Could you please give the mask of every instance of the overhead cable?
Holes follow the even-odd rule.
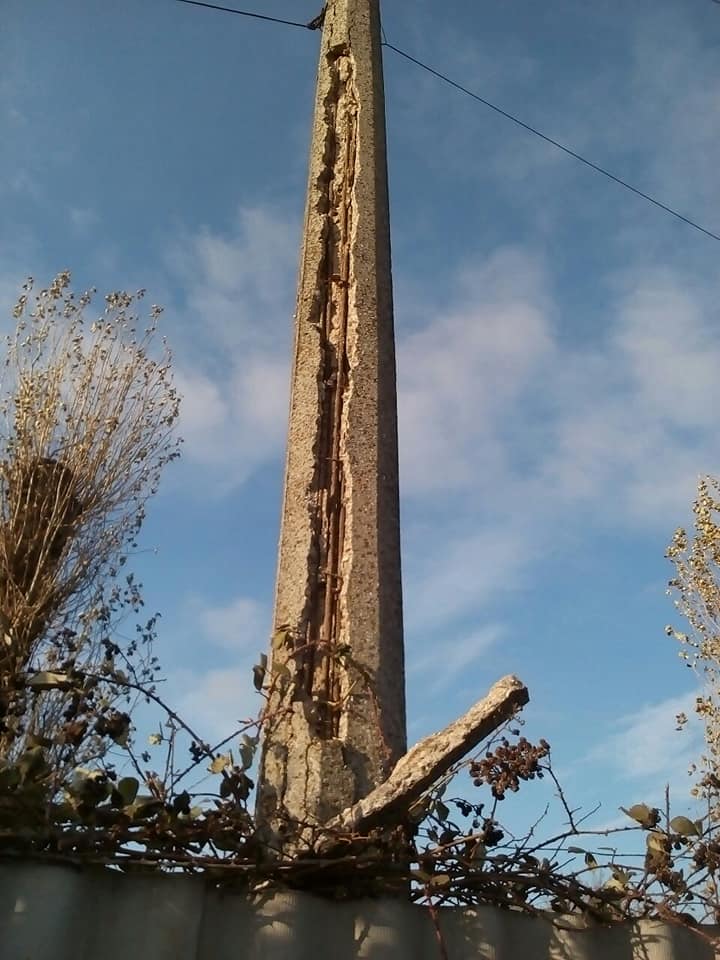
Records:
[[[383,46],[485,106],[600,174],[688,225],[713,239],[720,241],[720,236],[660,201],[651,195],[641,190],[558,141],[554,139],[505,110],[392,44],[384,41]]]
[[[720,235],[705,227],[603,167],[483,97],[446,75],[391,43],[387,41],[383,30],[382,46],[481,104],[584,165],[694,229],[715,240],[720,241]],[[317,30],[322,27],[324,19],[324,7],[320,14],[307,23],[278,18],[267,15],[209,3],[202,0],[177,0],[177,2],[279,24],[310,30]]]
[[[205,2],[201,0],[178,0],[176,1],[204,8],[235,14],[246,17],[265,21],[280,24],[312,30],[319,29],[322,25],[322,14],[307,23],[296,21],[287,20],[257,13],[228,7]]]

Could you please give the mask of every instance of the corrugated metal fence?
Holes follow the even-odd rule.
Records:
[[[609,928],[561,929],[544,920],[487,907],[473,909],[443,908],[439,910],[443,947],[427,909],[391,899],[330,902],[307,894],[283,893],[250,900],[243,895],[219,891],[199,879],[146,874],[128,875],[108,870],[20,863],[0,863],[0,959],[10,960],[237,960],[440,960],[468,960],[714,960],[713,947],[685,928],[648,921]],[[720,935],[720,927],[705,927],[710,935]]]

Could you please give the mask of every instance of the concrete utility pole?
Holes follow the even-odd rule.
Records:
[[[258,817],[282,845],[283,824],[291,820],[322,825],[363,798],[387,778],[406,747],[398,489],[396,387],[379,0],[327,0],[318,75],[303,244],[298,287],[289,431],[272,645],[265,685],[269,693],[259,785]]]

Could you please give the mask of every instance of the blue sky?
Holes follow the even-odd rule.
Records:
[[[676,526],[687,523],[698,474],[719,471],[716,417],[720,404],[717,242],[678,222],[387,51],[385,62],[398,357],[409,739],[413,741],[458,716],[500,676],[515,671],[530,688],[526,735],[548,738],[574,804],[604,803],[600,818],[613,819],[619,803],[658,802],[669,778],[682,805],[694,735],[674,733],[674,714],[691,704],[695,686],[662,629],[673,617],[664,550]],[[0,301],[7,307],[28,273],[44,282],[61,269],[72,269],[75,287],[148,289],[150,301],[165,304],[164,330],[174,348],[183,408],[184,459],[170,469],[149,516],[139,561],[148,607],[162,611],[159,652],[168,677],[165,694],[211,737],[258,710],[249,672],[269,632],[278,531],[294,290],[319,35],[159,0],[123,0],[114,4],[5,0],[0,48]],[[509,0],[503,3],[385,2],[384,21],[388,40],[719,233],[718,193],[720,8],[709,0],[587,4]],[[266,0],[252,9],[304,22],[319,12],[315,0]]]

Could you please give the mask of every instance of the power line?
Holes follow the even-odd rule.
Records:
[[[307,23],[282,19],[270,16],[223,6],[205,2],[201,0],[176,0],[179,2],[205,8],[234,14],[264,21],[307,29],[311,30],[315,30],[322,26],[322,15]]]
[[[720,236],[627,182],[609,171],[547,135],[496,105],[390,43],[384,41],[383,46],[492,110],[595,171],[697,230],[711,238],[720,241]]]
[[[520,127],[598,173],[710,238],[720,241],[720,236],[636,187],[558,141],[543,133],[539,130],[420,60],[387,41],[383,30],[382,45],[413,64],[514,123]],[[308,23],[277,18],[270,16],[209,3],[202,0],[176,0],[178,2],[274,23],[312,30],[322,28],[325,9]]]

